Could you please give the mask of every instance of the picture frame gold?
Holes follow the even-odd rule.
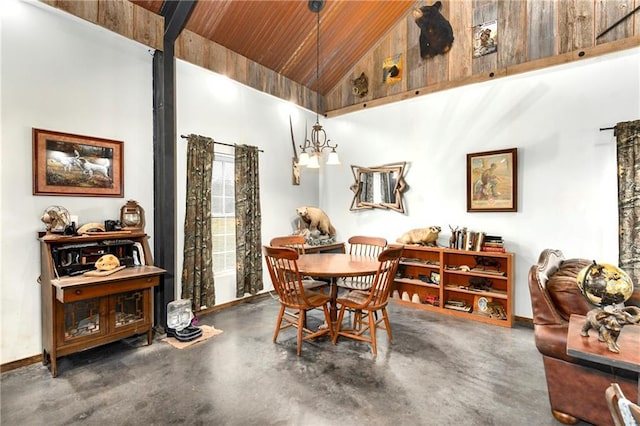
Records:
[[[124,191],[124,173],[123,142],[121,141],[33,128],[32,132],[33,152],[33,195],[66,196],[123,197]]]
[[[516,212],[518,196],[517,167],[517,148],[490,151],[467,154],[467,212]]]

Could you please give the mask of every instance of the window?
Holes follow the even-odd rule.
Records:
[[[235,165],[233,155],[216,153],[213,164],[212,181],[212,257],[214,274],[235,272],[236,259],[235,222],[235,202],[234,183]]]

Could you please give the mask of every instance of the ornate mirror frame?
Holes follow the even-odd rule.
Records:
[[[408,187],[404,179],[404,171],[406,166],[406,162],[397,162],[371,167],[366,167],[351,165],[354,181],[350,188],[354,192],[354,196],[350,210],[375,209],[373,208],[386,209],[390,209],[404,214],[404,207],[402,194]],[[381,189],[379,194],[373,194],[373,187],[377,189]],[[374,186],[375,176],[380,175],[379,181]],[[386,185],[387,191],[383,189]]]

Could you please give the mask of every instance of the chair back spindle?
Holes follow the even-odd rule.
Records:
[[[306,238],[301,235],[290,235],[286,236],[281,236],[272,238],[270,242],[270,246],[275,247],[287,247],[292,248],[298,252],[298,254],[305,254],[305,248]]]
[[[377,258],[380,254],[387,246],[387,240],[381,237],[359,236],[353,236],[348,239],[349,247],[349,253],[353,255],[373,257]],[[348,289],[367,290],[373,286],[374,275],[369,276],[355,277],[343,279],[337,283],[339,287]]]

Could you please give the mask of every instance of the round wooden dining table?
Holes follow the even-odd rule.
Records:
[[[330,306],[330,311],[331,319],[334,324],[337,320],[337,305],[336,301],[338,292],[337,279],[343,277],[351,277],[375,275],[378,269],[380,262],[374,257],[362,256],[340,253],[319,253],[315,254],[307,254],[301,255],[297,261],[298,269],[301,274],[313,277],[326,278],[331,278],[330,297],[331,297]]]

